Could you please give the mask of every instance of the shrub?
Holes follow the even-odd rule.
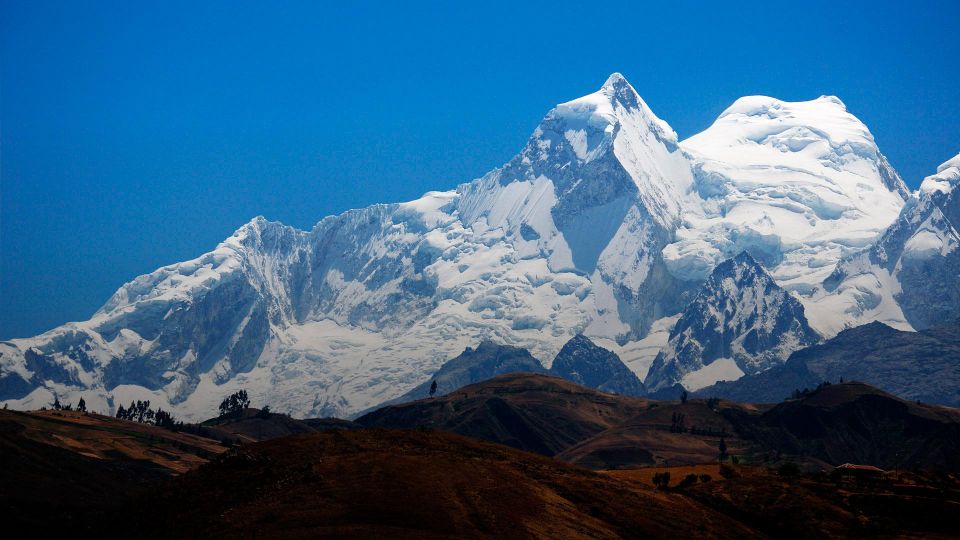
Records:
[[[677,486],[678,489],[682,489],[692,485],[697,484],[698,476],[692,473],[687,475],[681,480]]]
[[[670,472],[661,472],[653,474],[653,482],[656,487],[663,490],[669,489],[669,485],[671,474]]]

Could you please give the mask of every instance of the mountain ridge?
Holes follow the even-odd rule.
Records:
[[[615,73],[595,93],[558,105],[546,115],[519,154],[502,167],[449,191],[430,192],[415,201],[375,205],[323,218],[308,232],[256,217],[206,255],[145,274],[122,286],[89,321],[66,324],[39,336],[0,343],[0,400],[17,407],[38,408],[58,395],[71,400],[82,394],[100,410],[133,398],[148,399],[189,418],[214,408],[223,395],[247,387],[258,401],[300,416],[347,416],[409,392],[456,353],[485,339],[523,348],[545,363],[572,337],[583,333],[616,353],[640,376],[654,359],[656,346],[636,347],[684,310],[716,260],[731,250],[748,249],[766,262],[775,281],[800,296],[814,328],[837,332],[852,317],[832,309],[834,298],[811,283],[849,252],[840,244],[869,245],[903,203],[901,182],[880,153],[866,127],[834,99],[789,103],[770,98],[739,100],[701,137],[680,141],[623,77]],[[788,235],[794,230],[830,239],[823,251]],[[730,169],[722,158],[738,148],[750,150],[742,168]],[[777,174],[773,183],[752,185],[751,167]],[[750,207],[763,215],[757,222],[740,219]],[[743,129],[755,134],[752,140],[735,137]],[[835,236],[850,228],[856,238]],[[825,186],[842,186],[833,195]]]

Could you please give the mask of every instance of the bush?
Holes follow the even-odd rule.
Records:
[[[653,482],[656,487],[663,490],[669,489],[669,485],[671,474],[670,472],[662,472],[653,474]]]
[[[708,474],[701,474],[699,477],[701,483],[706,483],[711,481],[712,477]]]
[[[721,464],[719,472],[721,476],[726,479],[734,478],[739,476],[739,474],[734,468],[729,465]]]
[[[697,483],[698,476],[692,473],[685,476],[676,487],[679,489],[682,489],[688,487]]]

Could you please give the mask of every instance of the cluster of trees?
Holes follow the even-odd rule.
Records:
[[[235,413],[249,407],[251,403],[246,390],[241,390],[226,397],[219,406],[219,415],[222,417],[232,413]]]
[[[54,396],[54,402],[52,405],[52,409],[57,410],[71,411],[74,410],[73,406],[69,404],[64,405],[60,403],[58,397]],[[78,402],[76,406],[76,410],[82,412],[87,412],[86,404],[83,398],[81,397]]]
[[[182,425],[182,421],[178,424],[175,420],[172,414],[159,408],[155,411],[151,409],[149,400],[143,401],[137,400],[131,402],[129,408],[124,408],[122,405],[118,408],[115,416],[119,419],[142,423],[153,424],[157,426],[172,430],[176,430],[178,425]]]
[[[810,396],[811,395],[825,387],[832,385],[829,381],[824,381],[819,384],[812,390],[806,387],[801,390],[796,388],[791,395],[791,399],[798,399]],[[844,380],[841,378],[841,384]]]

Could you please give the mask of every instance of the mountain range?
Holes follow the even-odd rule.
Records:
[[[82,395],[94,410],[107,411],[132,399],[147,399],[188,419],[203,416],[225,395],[244,387],[257,402],[300,417],[351,416],[413,391],[460,351],[486,341],[525,349],[546,369],[571,338],[582,334],[619,356],[649,391],[681,384],[692,389],[781,366],[792,352],[874,320],[901,330],[921,330],[960,317],[960,195],[960,155],[945,163],[912,194],[878,148],[869,130],[834,96],[794,103],[756,95],[737,100],[706,130],[682,142],[621,75],[613,73],[597,92],[554,107],[543,119],[523,149],[505,165],[449,191],[431,192],[412,202],[371,206],[324,218],[307,232],[256,217],[206,255],[156,270],[124,285],[87,321],[65,324],[39,336],[0,342],[0,400],[16,408],[38,408],[58,398],[73,401]]]

